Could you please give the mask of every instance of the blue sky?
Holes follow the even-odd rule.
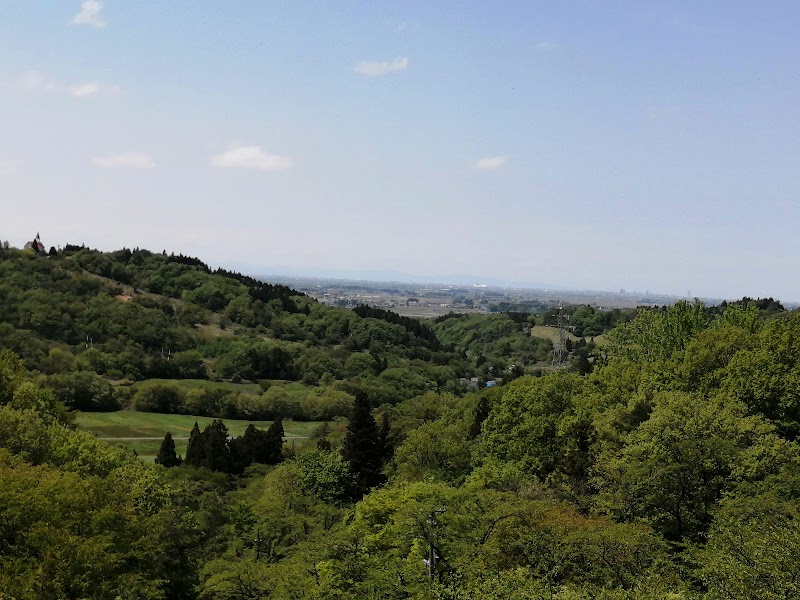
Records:
[[[400,272],[429,277],[448,276],[595,289],[625,289],[725,297],[770,295],[800,300],[800,281],[794,275],[800,250],[800,38],[796,34],[800,5],[795,2],[466,2],[270,2],[3,0],[0,32],[0,237],[18,245],[39,230],[46,244],[83,243],[106,250],[131,245],[194,254],[212,263],[257,273]]]

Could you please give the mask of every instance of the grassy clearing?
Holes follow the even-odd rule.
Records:
[[[536,325],[531,329],[531,336],[547,339],[553,342],[558,339],[558,328],[549,326]],[[587,336],[584,338],[588,341],[593,340],[599,346],[607,345],[608,341],[604,335],[594,336],[595,337]],[[579,341],[578,337],[568,332],[566,332],[569,339],[573,342]]]
[[[229,337],[234,335],[234,330],[231,328],[222,329],[218,324],[213,323],[211,324],[195,324],[194,328],[208,337]]]
[[[185,392],[194,389],[220,390],[227,393],[235,393],[255,395],[263,394],[263,388],[258,383],[243,383],[219,382],[197,379],[163,379],[155,378],[135,382],[130,386],[133,391],[159,385],[169,385],[179,387]],[[271,387],[279,388],[283,390],[290,396],[302,399],[306,397],[312,392],[313,388],[306,385],[301,382],[291,381],[276,381],[272,382]]]
[[[123,441],[107,441],[109,443],[126,447],[136,451],[139,457],[146,462],[154,462],[160,448],[161,440],[127,440]],[[182,457],[186,455],[187,440],[179,439],[174,441],[177,455]]]
[[[80,429],[92,432],[101,437],[163,437],[168,430],[176,437],[187,437],[196,421],[201,429],[212,422],[214,418],[188,415],[165,414],[131,411],[115,411],[117,412],[94,413],[76,412],[76,425]],[[257,421],[222,419],[232,436],[240,436],[251,422],[258,428],[268,428],[272,421]],[[284,421],[284,429],[287,436],[307,436],[320,422],[304,422]]]
[[[170,385],[178,387],[186,391],[193,389],[201,389],[222,390],[226,392],[232,392],[258,395],[262,393],[261,385],[254,383],[241,383],[237,384],[228,382],[217,382],[199,379],[149,379],[137,382],[131,385],[132,390],[144,389],[158,385]]]
[[[76,413],[75,423],[79,429],[91,432],[102,438],[129,438],[127,439],[112,439],[107,441],[135,449],[144,460],[152,461],[155,457],[166,432],[171,432],[174,438],[187,438],[196,421],[202,430],[207,425],[212,422],[212,418],[187,415],[175,415],[130,411],[119,411],[103,413]],[[284,421],[284,431],[288,438],[298,437],[305,438],[321,423],[317,422],[304,422]],[[251,422],[258,428],[268,428],[272,421],[254,421],[222,419],[232,437],[240,436]],[[176,439],[176,449],[179,454],[185,454],[186,440]]]
[[[290,396],[300,398],[305,398],[312,392],[312,388],[300,382],[289,382],[277,381],[272,383],[272,387],[278,387],[282,389]]]
[[[541,338],[554,342],[558,339],[559,331],[557,327],[539,325],[535,325],[531,330],[531,336]],[[566,335],[571,341],[576,342],[579,338],[565,330]]]

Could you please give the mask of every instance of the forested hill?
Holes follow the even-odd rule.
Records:
[[[362,391],[375,404],[394,403],[422,392],[452,390],[457,379],[472,376],[471,366],[460,355],[443,350],[431,328],[421,322],[365,307],[352,311],[324,306],[298,291],[221,269],[213,271],[199,259],[135,249],[106,253],[69,245],[48,258],[17,250],[0,250],[0,344],[22,356],[27,367],[53,377],[57,389],[105,388],[108,393],[94,394],[90,404],[81,399],[90,394],[62,392],[62,399],[78,409],[111,408],[129,402],[137,381],[152,379],[199,379],[235,382],[296,381],[319,390],[333,408],[310,415],[292,414],[282,415],[315,418],[342,414],[342,400]],[[140,397],[145,409],[189,411],[185,406],[160,406],[175,401]],[[272,417],[283,398],[277,397],[247,417]],[[200,413],[218,417],[219,410],[200,408]],[[234,405],[227,414],[232,417],[242,412]]]
[[[50,259],[10,250],[0,258],[0,598],[41,599],[251,600],[269,598],[428,600],[771,600],[800,598],[800,312],[786,312],[776,301],[746,300],[718,308],[683,302],[670,307],[640,311],[611,330],[589,370],[578,364],[518,377],[500,386],[450,394],[449,383],[500,356],[535,357],[542,349],[530,343],[525,319],[500,315],[444,318],[433,326],[437,343],[414,334],[415,326],[379,312],[328,309],[293,291],[211,271],[193,259],[135,252],[107,254],[73,249]],[[235,383],[283,369],[280,374],[317,381],[314,394],[300,404],[322,406],[339,398],[349,417],[319,424],[306,441],[283,443],[281,420],[233,438],[221,419],[193,428],[182,458],[166,435],[155,466],[72,426],[68,405],[120,400],[119,388],[133,388],[132,406],[154,402],[166,410],[255,411],[290,407],[280,380]],[[163,372],[165,379],[190,376],[203,385],[180,398],[138,379]],[[236,394],[223,406],[214,403],[213,387],[249,386],[267,390],[259,395]],[[251,290],[275,295],[267,300],[253,297]],[[458,343],[459,353],[434,349]]]

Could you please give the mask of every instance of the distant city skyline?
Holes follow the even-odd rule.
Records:
[[[445,274],[438,276],[429,276],[393,271],[322,270],[310,270],[290,272],[285,270],[258,273],[247,271],[251,275],[264,278],[297,279],[317,279],[331,281],[358,281],[374,283],[389,283],[431,285],[437,284],[456,287],[482,287],[560,291],[589,291],[616,294],[653,294],[678,298],[688,298],[693,296],[646,290],[640,290],[585,288],[548,282],[503,280],[490,277],[481,278],[464,274]]]
[[[82,243],[105,250],[128,246],[195,255],[212,264],[250,272],[399,272],[432,279],[456,274],[480,281],[533,282],[586,290],[646,290],[683,297],[689,289],[699,297],[771,296],[786,301],[800,300],[800,282],[792,276],[800,251],[800,39],[796,34],[800,5],[784,0],[762,5],[741,1],[678,2],[476,2],[332,3],[99,1],[33,2],[9,1],[0,28],[0,237],[20,247],[38,230],[45,244]]]

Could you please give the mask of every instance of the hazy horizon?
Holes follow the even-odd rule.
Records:
[[[800,5],[782,0],[765,9],[747,2],[618,2],[612,6],[581,2],[550,4],[520,1],[447,5],[414,1],[398,5],[258,2],[219,3],[91,2],[33,3],[10,1],[0,28],[0,103],[4,134],[0,140],[0,237],[20,246],[38,230],[46,244],[81,243],[107,250],[127,246],[195,255],[208,262],[253,273],[277,269],[408,273],[427,278],[456,276],[597,290],[646,290],[679,296],[800,298],[800,283],[789,277],[798,255],[800,124],[800,43],[793,26],[800,14]]]
[[[587,288],[578,286],[563,285],[553,282],[521,281],[506,280],[489,277],[478,277],[467,274],[445,274],[438,276],[427,276],[396,271],[364,270],[340,270],[308,269],[291,272],[285,269],[259,272],[248,270],[251,275],[259,277],[268,277],[292,279],[304,279],[337,280],[374,283],[394,283],[432,285],[437,284],[462,287],[485,286],[495,288],[581,292],[599,292],[616,294],[623,290],[627,293],[651,294],[660,296],[685,297],[678,294],[672,294],[656,290],[608,289]]]
[[[549,291],[619,293],[672,297],[678,299],[683,298],[713,300],[737,300],[745,296],[753,298],[771,298],[793,305],[798,303],[797,299],[753,293],[728,296],[718,296],[706,294],[698,294],[691,290],[684,292],[664,290],[659,288],[650,289],[594,287],[543,281],[503,279],[489,275],[461,274],[442,274],[426,275],[393,270],[344,268],[336,269],[317,267],[289,267],[273,266],[269,267],[209,260],[198,254],[198,258],[214,269],[219,268],[236,271],[257,278],[286,278],[359,281],[374,283],[434,284],[466,286],[485,285],[491,287]],[[165,252],[169,254],[192,255],[178,249],[164,248],[160,250],[142,247],[152,252]],[[89,248],[105,252],[119,251],[122,247],[96,248],[83,242],[76,242]],[[23,243],[14,243],[10,240],[12,247],[22,248]],[[45,245],[63,247],[63,243]],[[141,247],[134,244],[130,248]],[[66,243],[75,244],[75,240]]]

